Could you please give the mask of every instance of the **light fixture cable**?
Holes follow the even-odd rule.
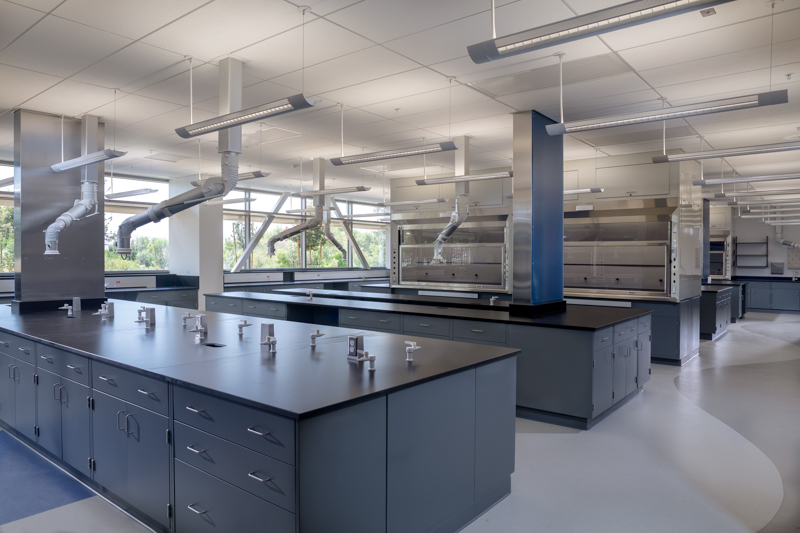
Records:
[[[553,55],[559,58],[559,86],[560,108],[560,121],[563,125],[564,121],[564,111],[563,88],[563,58],[566,54],[566,52],[558,52]]]
[[[495,39],[497,38],[496,25],[495,1],[496,0],[492,0],[491,3],[492,28],[492,38]]]

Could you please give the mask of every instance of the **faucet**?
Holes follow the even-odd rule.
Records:
[[[100,315],[102,321],[106,321],[109,317],[113,317],[113,304],[105,303],[101,303],[101,307],[97,313],[93,313],[93,315]],[[109,312],[109,304],[111,308]]]
[[[275,337],[267,336],[265,340],[260,343],[261,345],[265,345],[269,346],[269,350],[270,354],[275,355],[277,352],[276,346],[277,342],[277,340]]]
[[[248,327],[253,325],[252,323],[248,323],[246,319],[242,319],[238,325],[238,334],[240,337],[243,336],[243,329],[244,327]]]
[[[406,351],[407,355],[406,362],[413,362],[413,353],[421,348],[421,346],[417,346],[416,341],[405,341],[405,344],[407,344]]]
[[[65,305],[57,309],[62,310],[66,309],[68,311],[67,316],[67,318],[74,318],[73,310],[73,306],[67,304],[63,304]]]
[[[197,332],[197,336],[201,339],[205,338],[208,331],[207,319],[207,315],[201,314],[195,315],[196,321],[194,328],[189,330],[191,332]]]
[[[308,290],[306,294],[308,296],[309,300],[312,300],[313,298],[313,292],[312,290]]]
[[[369,352],[364,350],[358,350],[358,356],[359,356],[356,360],[359,362],[369,361],[370,366],[368,370],[371,372],[375,372],[375,362],[376,356],[372,355],[369,355]]]
[[[195,317],[188,311],[181,317],[182,319],[182,324],[183,326],[187,326],[187,320]]]
[[[261,323],[261,345],[269,346],[269,352],[274,356],[277,352],[276,346],[277,342],[274,331],[274,323]]]
[[[310,346],[312,347],[316,347],[316,338],[326,335],[324,333],[320,333],[319,329],[316,329],[314,333],[310,334],[311,341]]]
[[[155,308],[147,308],[143,306],[141,309],[137,310],[138,314],[138,319],[134,322],[141,323],[146,323],[146,328],[148,329],[155,326],[156,321]]]
[[[498,299],[498,296],[491,296],[490,299],[490,306],[493,306],[495,301]]]

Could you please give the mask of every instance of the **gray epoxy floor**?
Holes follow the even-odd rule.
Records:
[[[624,533],[628,532],[783,533],[800,531],[800,331],[800,315],[749,314],[746,320],[731,326],[729,333],[716,341],[701,343],[701,355],[682,369],[654,364],[652,378],[641,395],[589,432],[517,419],[516,471],[512,478],[512,494],[463,530],[467,533],[494,532]],[[92,497],[0,526],[0,533],[82,533],[86,532],[143,533],[149,531],[98,497]]]

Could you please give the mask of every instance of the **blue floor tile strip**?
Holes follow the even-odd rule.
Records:
[[[0,525],[18,520],[88,498],[94,495],[91,491],[15,439],[7,432],[0,430]]]

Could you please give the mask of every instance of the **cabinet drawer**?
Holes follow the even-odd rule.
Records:
[[[199,392],[175,386],[174,419],[255,451],[280,460],[291,465],[295,465],[295,423],[291,419],[218,398]]]
[[[370,311],[339,309],[339,324],[346,326],[353,326],[372,330],[376,329],[389,332],[401,333],[401,315],[392,313],[387,313]]]
[[[194,309],[194,310],[198,309],[198,304],[196,299],[194,300],[168,300],[165,305],[173,307],[183,308],[190,309]]]
[[[348,288],[349,291],[362,292],[362,283],[350,282],[349,281]]]
[[[289,512],[180,461],[175,460],[175,471],[176,530],[184,532],[201,533],[262,533],[266,531],[273,533],[294,533],[296,529],[296,516]]]
[[[593,335],[593,353],[612,345],[614,341],[613,336],[613,327],[609,327],[596,331]]]
[[[643,333],[651,331],[651,319],[650,315],[645,317],[642,317],[638,319],[637,335]]]
[[[450,320],[445,318],[410,315],[403,316],[403,330],[405,334],[419,334],[430,335],[445,338],[450,338]]]
[[[506,329],[505,324],[488,322],[475,321],[453,320],[453,340],[483,341],[495,343],[505,344],[506,340]]]
[[[38,343],[36,350],[39,368],[43,369],[82,384],[88,386],[89,382],[89,370],[88,359],[82,356],[58,349],[49,347]]]
[[[229,298],[207,296],[206,299],[207,310],[230,313],[242,313],[242,300]]]
[[[34,365],[36,364],[35,343],[17,336],[0,332],[0,351],[9,355]]]
[[[144,303],[158,303],[162,304],[168,300],[170,295],[171,291],[143,291],[138,293],[136,301]]]
[[[287,309],[286,304],[277,302],[269,302],[250,300],[242,300],[242,312],[247,314],[285,319],[287,314]]]
[[[178,422],[175,426],[175,457],[195,467],[222,479],[250,493],[273,503],[295,514],[295,468],[283,462],[258,453]]]
[[[748,284],[748,288],[755,289],[770,289],[772,284],[769,282],[749,282]]]
[[[614,326],[614,343],[618,342],[625,339],[636,336],[638,327],[638,319],[633,319]]]
[[[97,361],[92,362],[92,387],[95,389],[162,415],[168,416],[168,387],[166,382],[152,378]]]

